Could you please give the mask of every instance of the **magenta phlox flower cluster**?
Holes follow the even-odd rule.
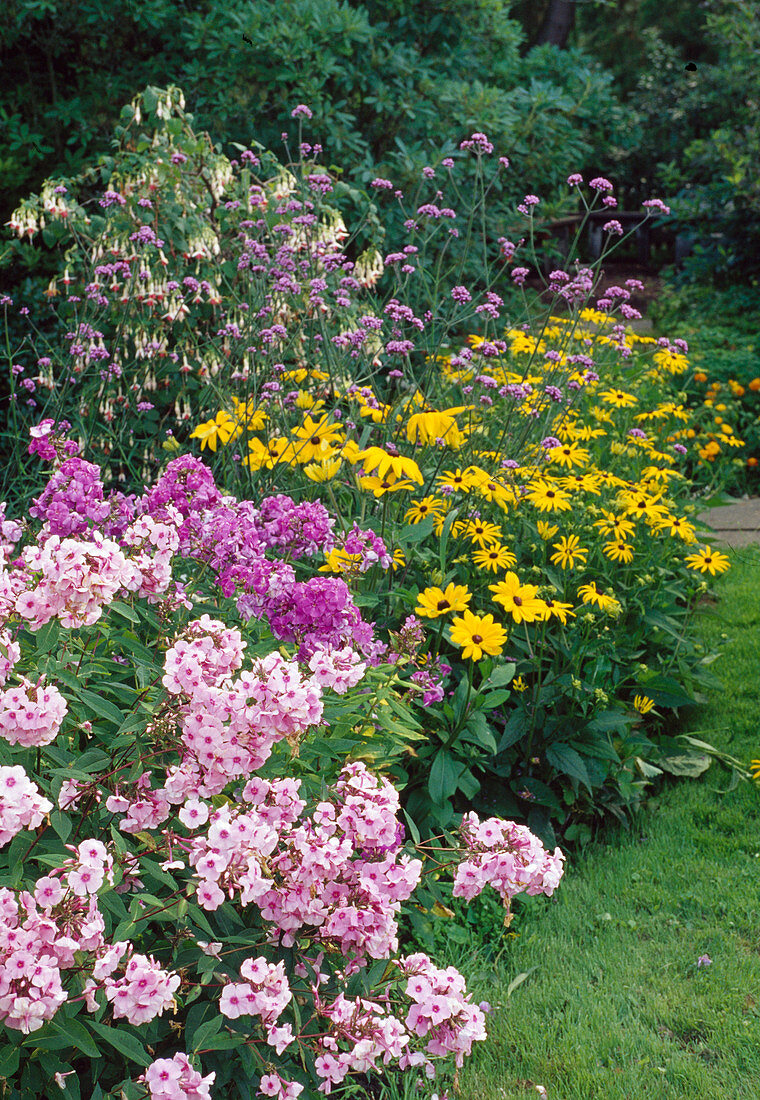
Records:
[[[307,661],[319,646],[329,645],[339,648],[352,643],[361,649],[372,644],[373,638],[372,626],[364,621],[354,603],[347,585],[341,578],[325,577],[314,577],[307,581],[294,583],[279,596],[267,601],[266,610],[272,632],[279,640],[299,643],[298,657]]]
[[[0,766],[0,845],[4,845],[22,830],[35,828],[40,825],[45,815],[53,809],[53,803],[41,795],[36,784],[30,780],[22,766]]]
[[[43,520],[43,533],[64,536],[79,536],[85,534],[96,525],[109,535],[120,533],[134,513],[134,499],[116,491],[105,498],[100,468],[78,457],[72,457],[65,460],[50,478],[42,494],[34,500],[28,511],[32,517]]]
[[[419,669],[412,673],[410,679],[423,692],[422,699],[422,706],[426,708],[435,703],[443,700],[445,692],[443,682],[451,671],[451,666],[441,661],[437,669]]]
[[[185,1053],[176,1053],[172,1059],[162,1058],[155,1060],[137,1080],[147,1087],[150,1100],[211,1100],[210,1086],[214,1083],[216,1075],[213,1071],[205,1077],[198,1071],[194,1069]]]
[[[177,508],[185,521],[194,513],[203,512],[217,505],[221,499],[221,494],[215,485],[212,473],[199,459],[189,455],[183,455],[171,461],[154,486],[138,501],[137,508],[141,514],[148,513],[157,519],[161,519],[165,505],[170,504]]]
[[[239,983],[227,983],[223,988],[219,1004],[219,1011],[229,1019],[236,1019],[243,1015],[260,1017],[265,1024],[273,1025],[293,998],[285,973],[284,962],[270,963],[263,957],[245,959],[240,968],[240,975],[246,981]]]
[[[285,549],[292,560],[331,550],[334,545],[333,529],[335,521],[321,502],[296,502],[286,495],[280,494],[264,498],[257,510],[254,523],[263,547]]]
[[[49,745],[57,736],[68,709],[65,699],[54,685],[46,685],[42,676],[35,685],[25,677],[20,677],[20,685],[0,691],[0,735],[10,744],[28,748]]]
[[[359,572],[364,573],[375,564],[379,564],[381,568],[388,569],[392,563],[392,558],[383,539],[371,529],[362,530],[355,521],[353,526],[346,534],[339,546],[346,553],[352,555],[360,555]]]
[[[471,1053],[472,1043],[486,1039],[485,1016],[481,1009],[471,1003],[463,976],[452,966],[444,970],[436,967],[424,953],[417,953],[398,960],[401,972],[409,977],[405,992],[414,1001],[407,1014],[405,1023],[411,1033],[426,1038],[425,1051],[430,1055],[441,1058],[453,1052],[457,1067],[462,1067],[464,1058]],[[401,1067],[423,1064],[418,1051],[401,1058]],[[434,1074],[432,1065],[428,1064],[424,1067],[430,1077]]]
[[[361,661],[359,653],[347,646],[340,649],[328,647],[318,647],[310,658],[308,664],[313,674],[313,679],[323,688],[329,688],[341,695],[360,682],[366,672],[367,664]]]
[[[52,619],[57,617],[64,627],[79,627],[97,622],[105,606],[111,602],[122,588],[133,591],[141,585],[141,575],[135,564],[129,561],[116,543],[103,537],[98,531],[92,531],[87,541],[51,535],[42,545],[27,546],[21,555],[34,586],[18,594],[14,609],[28,624],[30,629],[37,630]]]
[[[551,895],[562,877],[565,857],[558,847],[553,854],[547,851],[536,836],[525,826],[493,817],[481,822],[477,814],[472,812],[464,815],[459,832],[463,843],[469,854],[456,870],[453,894],[470,900],[481,893],[486,884],[492,885],[506,902],[519,893]]]

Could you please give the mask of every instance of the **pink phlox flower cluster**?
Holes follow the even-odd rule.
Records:
[[[183,693],[191,696],[201,685],[216,686],[241,667],[246,643],[239,632],[204,614],[200,618],[189,623],[180,637],[165,655],[163,685],[173,694]]]
[[[40,825],[45,815],[53,809],[53,803],[41,796],[37,785],[30,780],[22,766],[0,766],[0,845],[7,844],[19,831],[35,828]]]
[[[351,529],[339,543],[340,547],[345,553],[353,555],[360,555],[359,570],[363,574],[374,564],[378,564],[384,569],[388,569],[392,563],[392,558],[383,539],[371,529],[363,530],[355,522]],[[325,546],[325,550],[331,549]]]
[[[10,891],[0,887],[0,1020],[9,1028],[28,1034],[41,1028],[47,1020],[52,1018],[68,997],[61,983],[60,961],[38,934],[40,930],[33,905],[31,919],[21,920],[21,910],[16,899]]]
[[[426,1037],[425,1052],[434,1057],[444,1057],[453,1052],[457,1067],[462,1067],[464,1058],[470,1054],[473,1042],[486,1039],[485,1016],[481,1009],[471,1003],[463,976],[453,967],[438,969],[424,953],[417,953],[397,961],[402,973],[409,976],[405,992],[414,1001],[407,1014],[405,1023],[409,1031],[421,1038]],[[419,1062],[419,1053],[401,1058],[401,1067],[405,1068]],[[432,1067],[425,1066],[429,1076],[433,1076]]]
[[[287,549],[290,558],[295,559],[331,550],[334,545],[333,531],[335,520],[320,501],[297,503],[287,495],[279,494],[262,499],[253,522],[263,545],[268,548]]]
[[[198,902],[205,910],[214,911],[224,902],[226,895],[232,898],[239,892],[241,904],[245,905],[264,897],[272,882],[262,874],[263,861],[275,850],[278,842],[278,832],[262,818],[255,808],[236,809],[228,804],[214,812],[206,835],[197,835],[188,844],[188,861],[194,868],[198,881],[196,893]]]
[[[328,647],[318,647],[310,658],[308,664],[313,674],[313,678],[323,689],[328,688],[342,695],[362,680],[367,667],[366,662],[362,662],[358,653],[347,645],[339,650]]]
[[[129,787],[130,798],[126,796],[123,787],[106,799],[106,808],[112,813],[126,813],[125,817],[119,822],[118,827],[124,833],[133,834],[157,827],[167,819],[171,812],[170,800],[164,789],[151,789],[151,775],[146,772],[139,776]]]
[[[270,963],[263,957],[245,959],[240,968],[240,975],[246,980],[241,983],[228,983],[223,988],[219,1004],[220,1013],[230,1019],[236,1019],[242,1015],[259,1016],[265,1024],[273,1025],[293,998],[285,973],[284,962]]]
[[[100,840],[92,839],[80,843],[77,847],[66,845],[77,857],[65,860],[59,869],[64,872],[62,880],[74,896],[83,898],[96,893],[106,880],[112,887],[114,883],[113,868],[113,858]]]
[[[330,1034],[320,1040],[321,1054],[315,1059],[315,1070],[322,1080],[318,1090],[326,1095],[330,1094],[334,1085],[341,1083],[350,1072],[367,1073],[377,1070],[376,1061],[381,1057],[385,1065],[402,1057],[409,1042],[409,1036],[400,1020],[388,1013],[383,1005],[361,998],[350,1000],[340,993],[331,1004],[316,1000],[319,1014],[330,1021]],[[340,1040],[349,1046],[349,1050],[340,1050]]]
[[[9,890],[0,887],[0,1020],[8,1027],[29,1035],[51,1019],[68,997],[61,980],[61,971],[78,965],[79,952],[101,952],[106,948],[103,934],[105,926],[94,896],[78,897],[65,890],[60,880],[51,876],[38,879],[33,895],[22,890],[17,897]]]
[[[255,807],[260,818],[278,831],[288,829],[296,823],[306,805],[305,801],[299,797],[301,780],[289,778],[266,780],[260,777],[254,777],[244,787],[241,795],[243,802]]]
[[[21,653],[19,644],[13,639],[9,631],[4,629],[0,629],[0,687],[6,682],[8,675],[12,670],[20,658]]]
[[[456,870],[453,894],[470,900],[481,893],[484,887],[490,884],[506,902],[518,893],[551,895],[562,877],[564,856],[558,847],[553,853],[548,852],[537,837],[526,826],[496,818],[480,821],[477,814],[472,812],[464,815],[459,832],[463,843],[469,854]]]
[[[48,745],[56,738],[68,710],[66,701],[54,685],[45,685],[44,677],[40,677],[36,685],[24,677],[19,677],[21,685],[0,691],[0,735],[12,745],[20,745],[27,748]]]
[[[165,970],[150,956],[134,953],[127,963],[123,977],[116,980],[109,977],[105,979],[104,985],[106,998],[111,1003],[114,1019],[125,1018],[134,1026],[146,1023],[161,1015],[174,1004],[173,995],[181,983],[180,975]]]
[[[150,1100],[211,1100],[210,1086],[214,1083],[216,1075],[213,1071],[203,1078],[201,1073],[193,1068],[186,1054],[177,1052],[172,1059],[162,1058],[155,1060],[137,1080],[147,1087]]]
[[[273,1097],[277,1100],[295,1100],[303,1092],[304,1086],[294,1081],[285,1081],[278,1073],[272,1074],[263,1074],[259,1082],[258,1090],[259,1096]]]
[[[0,566],[7,563],[11,558],[14,552],[16,543],[21,539],[24,530],[18,521],[6,518],[6,509],[8,505],[4,502],[0,502]]]
[[[219,794],[230,780],[257,771],[269,757],[273,744],[284,739],[295,746],[298,740],[310,727],[321,723],[323,711],[322,689],[315,677],[303,677],[297,664],[275,651],[255,660],[250,671],[243,671],[237,678],[217,687],[202,683],[195,688],[182,718],[182,741],[189,754],[182,766],[198,769],[200,781],[196,791],[203,795]]]
[[[68,810],[77,808],[82,798],[87,794],[94,798],[97,803],[101,801],[100,791],[94,783],[76,780],[63,780],[57,799],[59,809]]]
[[[37,577],[35,586],[19,594],[15,603],[15,611],[27,621],[30,629],[37,630],[56,616],[64,627],[91,625],[100,619],[104,606],[110,603],[122,588],[132,591],[140,586],[141,575],[135,565],[126,558],[116,543],[103,537],[98,531],[92,531],[87,541],[53,535],[47,538],[42,546],[27,546],[21,555],[29,571]]]
[[[147,597],[149,602],[155,602],[158,595],[166,592],[172,579],[172,560],[179,547],[178,527],[182,521],[180,513],[171,505],[167,505],[164,510],[166,522],[160,522],[148,515],[140,517],[130,524],[121,537],[121,547],[129,548],[128,557],[140,573],[139,585],[135,590],[138,597]]]

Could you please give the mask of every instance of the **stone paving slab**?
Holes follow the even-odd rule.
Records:
[[[699,514],[699,521],[714,532],[714,542],[734,548],[741,548],[760,542],[760,499],[753,498],[713,508]]]

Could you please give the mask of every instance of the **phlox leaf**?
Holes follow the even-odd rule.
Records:
[[[151,1063],[152,1059],[138,1038],[125,1029],[121,1021],[118,1027],[110,1027],[92,1020],[89,1026],[105,1041],[130,1061],[146,1067]]]

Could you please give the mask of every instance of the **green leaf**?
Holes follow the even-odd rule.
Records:
[[[491,691],[480,698],[478,705],[483,710],[488,710],[496,708],[506,701],[511,695],[511,691],[504,689],[500,689],[495,691]]]
[[[458,784],[457,780],[463,769],[463,765],[457,762],[447,750],[442,748],[438,751],[432,765],[428,784],[428,789],[432,800],[439,805],[456,792]]]
[[[223,1018],[217,1014],[211,1019],[200,1024],[189,1039],[189,1048],[196,1052],[201,1049],[207,1046],[209,1041],[214,1037],[218,1035],[223,1025]]]
[[[80,688],[78,692],[80,699],[97,714],[106,719],[114,722],[120,727],[124,721],[125,717],[121,710],[108,700],[103,698],[94,692]]]
[[[140,623],[139,615],[130,606],[123,602],[118,600],[114,600],[108,605],[109,609],[113,610],[132,623]]]
[[[18,1047],[10,1046],[5,1046],[0,1049],[0,1078],[9,1078],[15,1073],[18,1067],[20,1058],[20,1052]]]
[[[711,758],[708,754],[694,753],[666,757],[659,760],[660,767],[671,774],[679,776],[695,778],[704,773],[710,766],[712,762]]]
[[[475,712],[469,717],[461,738],[462,740],[475,742],[490,753],[496,754],[497,748],[495,736],[484,714],[480,712]]]
[[[405,526],[399,530],[396,536],[398,543],[403,547],[420,542],[432,532],[434,524],[434,520],[432,516],[428,516],[416,524],[412,524]]]
[[[527,721],[525,713],[521,710],[517,710],[510,717],[507,722],[503,733],[498,745],[497,752],[501,753],[521,739],[527,730]]]
[[[624,711],[618,710],[606,710],[598,713],[588,725],[588,729],[593,732],[607,732],[613,730],[625,730],[631,723],[631,719]]]
[[[588,771],[582,756],[568,745],[560,743],[548,746],[546,752],[546,760],[560,772],[580,781],[591,791],[591,786]]]
[[[441,536],[439,542],[439,557],[440,569],[442,573],[446,574],[446,564],[447,558],[446,553],[451,529],[459,512],[459,508],[453,507],[447,514],[443,526]]]
[[[52,1029],[58,1034],[66,1038],[72,1046],[79,1050],[89,1058],[101,1058],[101,1053],[89,1030],[78,1019],[66,1019],[59,1022],[54,1019],[51,1023]]]
[[[642,690],[653,699],[656,705],[661,706],[675,708],[692,705],[696,702],[694,697],[686,691],[682,685],[672,677],[660,674],[639,681]]]
[[[512,662],[508,662],[495,668],[484,687],[493,688],[506,686],[512,682],[516,669],[516,665]]]
[[[139,1040],[122,1026],[116,1027],[109,1027],[92,1020],[89,1026],[115,1049],[127,1059],[140,1065],[146,1067],[153,1061]]]
[[[50,816],[50,820],[52,827],[62,842],[65,843],[71,833],[72,827],[72,822],[70,816],[57,810],[51,812]]]

